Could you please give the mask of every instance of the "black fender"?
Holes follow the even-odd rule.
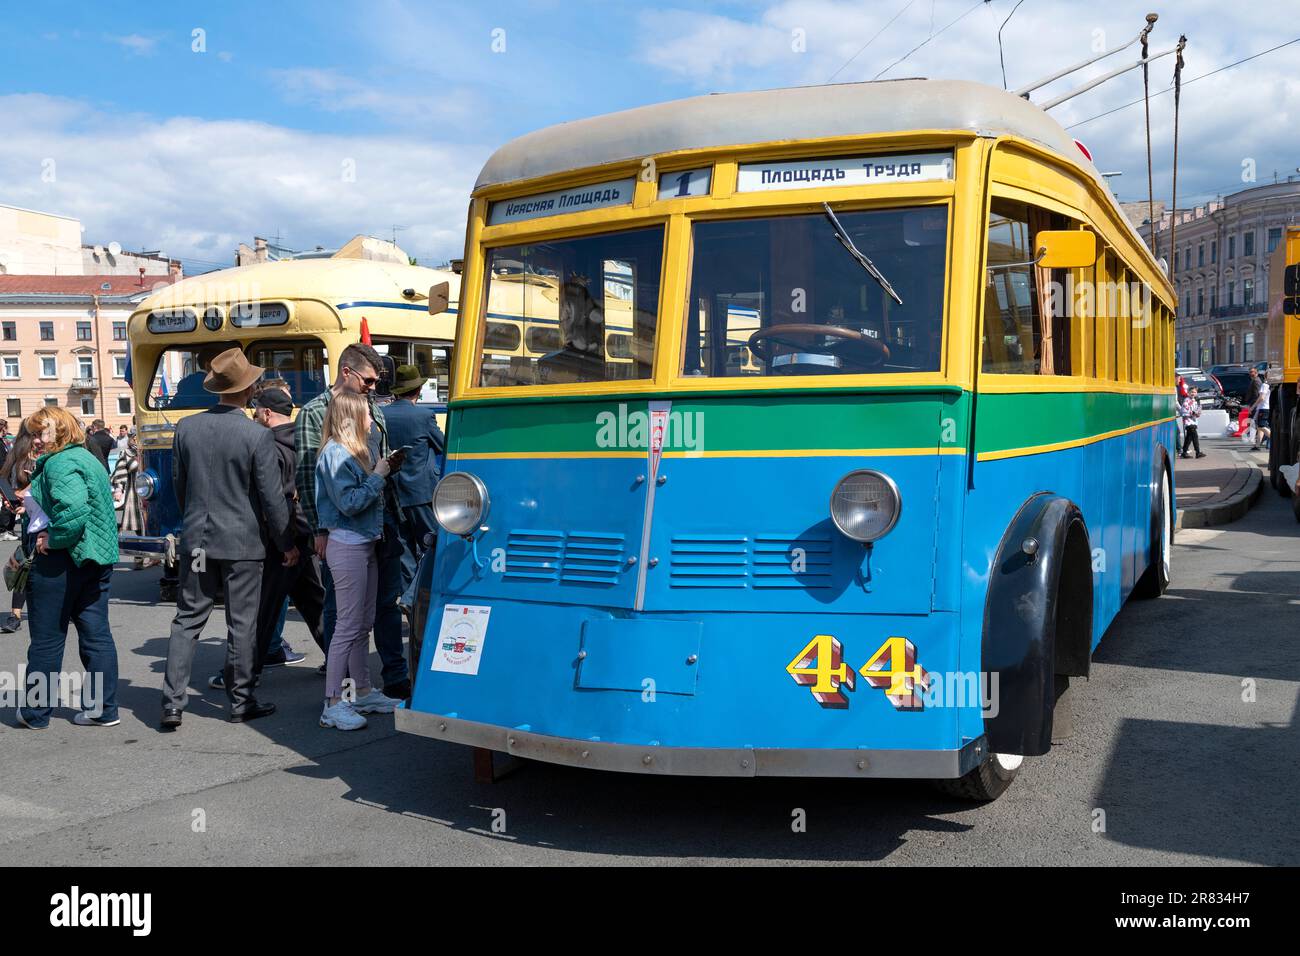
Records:
[[[1031,497],[1022,505],[1003,536],[990,571],[983,622],[982,661],[992,700],[985,713],[985,731],[991,752],[1040,756],[1050,750],[1058,674],[1087,676],[1091,650],[1092,602],[1091,551],[1085,522],[1078,506],[1064,497],[1044,492]]]
[[[408,671],[413,699],[420,668],[424,634],[434,597],[433,588],[434,570],[436,559],[437,531],[425,534],[424,551],[419,561],[415,575],[416,587],[413,606],[407,611],[410,634],[408,644]]]

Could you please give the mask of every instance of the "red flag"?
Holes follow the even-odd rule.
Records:
[[[367,319],[363,316],[361,320],[360,332],[361,344],[372,345],[370,333]]]

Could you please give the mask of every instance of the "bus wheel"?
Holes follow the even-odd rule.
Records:
[[[1135,586],[1133,593],[1138,598],[1159,598],[1166,590],[1170,581],[1173,523],[1171,519],[1170,483],[1168,472],[1162,470],[1160,493],[1154,539],[1156,543],[1150,564]]]
[[[979,766],[960,778],[934,781],[938,789],[948,795],[959,799],[977,803],[987,803],[996,799],[1006,791],[1014,780],[1024,759],[1021,755],[1002,754],[994,753]]]

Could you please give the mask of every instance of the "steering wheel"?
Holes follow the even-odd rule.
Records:
[[[810,323],[792,323],[771,326],[755,331],[748,340],[748,347],[771,367],[773,357],[770,345],[781,345],[794,352],[807,351],[820,355],[844,359],[863,367],[879,366],[890,359],[890,350],[884,342],[859,330],[841,326]],[[836,343],[824,344],[819,340],[825,337],[837,339]]]

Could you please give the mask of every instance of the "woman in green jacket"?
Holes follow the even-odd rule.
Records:
[[[62,684],[60,677],[69,622],[76,626],[81,661],[87,672],[82,688],[81,711],[73,720],[81,726],[112,726],[119,723],[116,696],[118,661],[108,617],[110,577],[118,557],[116,516],[111,488],[102,463],[84,447],[85,433],[74,417],[63,408],[52,406],[40,409],[26,421],[28,432],[41,442],[41,454],[31,475],[31,493],[48,518],[48,526],[27,529],[36,535],[36,551],[29,580],[29,614],[30,639],[25,700],[18,713],[20,723],[35,730],[48,726],[52,708]]]

